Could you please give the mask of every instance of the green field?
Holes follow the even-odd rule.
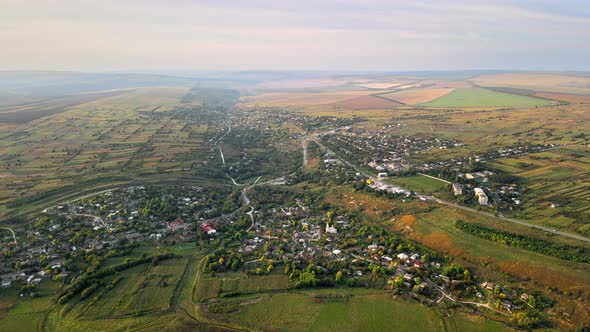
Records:
[[[461,88],[455,90],[448,94],[428,102],[420,104],[420,106],[437,107],[518,107],[533,107],[547,105],[552,102],[546,100],[524,96],[498,92],[480,88]]]
[[[422,194],[431,194],[437,192],[441,193],[444,192],[448,192],[447,183],[435,179],[420,175],[414,175],[410,176],[390,177],[387,182],[398,185],[406,189],[421,193]]]
[[[434,331],[440,330],[459,331],[459,327],[475,326],[467,316],[455,314],[444,318],[436,311],[416,302],[394,299],[389,292],[357,289],[337,289],[333,290],[313,290],[261,295],[237,299],[224,299],[207,308],[207,318],[252,330],[281,331]],[[510,330],[505,326],[492,321],[482,321],[479,325],[483,330],[494,331]]]

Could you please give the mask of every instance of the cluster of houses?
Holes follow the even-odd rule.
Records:
[[[152,191],[141,186],[134,186],[108,191],[95,196],[46,209],[45,215],[24,229],[17,230],[19,239],[18,247],[14,244],[11,237],[0,238],[0,277],[2,287],[11,287],[16,280],[21,284],[37,284],[46,278],[52,277],[67,278],[68,273],[62,264],[65,258],[74,254],[95,252],[99,254],[117,248],[122,240],[132,242],[148,240],[158,242],[168,238],[178,241],[195,241],[196,235],[193,223],[183,220],[197,220],[216,213],[215,204],[219,203],[209,198],[211,191],[207,191],[200,187],[190,186],[170,189],[170,192]],[[201,227],[208,236],[214,236],[216,231],[208,222],[202,222]],[[174,210],[179,217],[169,222],[165,222],[167,210]]]

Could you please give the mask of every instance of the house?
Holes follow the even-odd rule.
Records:
[[[378,178],[387,178],[388,174],[385,172],[381,172],[377,174]]]
[[[459,183],[452,183],[452,187],[453,193],[455,196],[462,195],[462,185]]]
[[[201,223],[200,225],[203,230],[209,235],[212,235],[216,233],[216,231],[212,226],[207,223]]]
[[[2,280],[1,287],[2,288],[9,288],[11,286],[12,282],[11,280]]]
[[[409,257],[408,255],[404,253],[401,253],[397,255],[397,258],[403,261],[407,260]]]
[[[487,205],[488,203],[488,198],[482,188],[474,188],[475,197],[479,198],[478,199],[478,203],[481,205]]]

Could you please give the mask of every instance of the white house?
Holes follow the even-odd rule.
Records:
[[[397,258],[403,261],[408,259],[409,257],[408,255],[404,253],[401,253],[397,255]]]

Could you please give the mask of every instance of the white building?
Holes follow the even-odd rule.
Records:
[[[478,199],[478,203],[481,205],[488,205],[488,198],[482,188],[474,188],[475,195]]]

